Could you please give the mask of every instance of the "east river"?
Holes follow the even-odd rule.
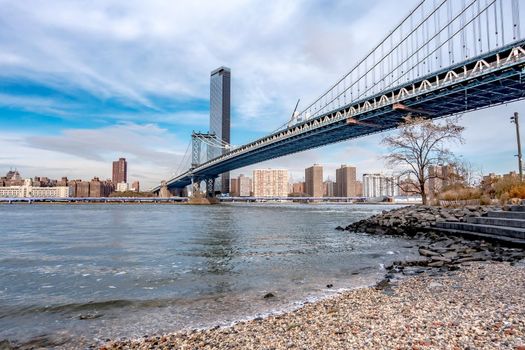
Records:
[[[0,205],[0,341],[5,340],[18,344],[38,344],[50,347],[81,348],[109,339],[132,338],[184,329],[230,324],[235,321],[296,308],[302,303],[335,293],[339,290],[374,284],[384,275],[383,264],[418,255],[406,240],[350,233],[333,229],[393,207],[376,205],[284,204],[225,204],[213,206],[166,205]],[[275,297],[263,298],[270,291]]]

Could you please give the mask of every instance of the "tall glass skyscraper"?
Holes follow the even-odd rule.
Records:
[[[217,138],[230,145],[230,99],[231,73],[229,68],[221,67],[211,72],[210,85],[210,125],[209,132],[215,134]],[[220,191],[223,193],[229,193],[230,172],[227,172],[220,175],[216,182],[216,191]],[[208,147],[208,159],[214,158],[227,151],[226,149],[220,149]]]

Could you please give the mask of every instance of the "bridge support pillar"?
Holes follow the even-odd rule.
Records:
[[[191,180],[192,197],[197,195],[200,194],[200,187],[201,179],[200,179],[196,177],[192,177]]]
[[[204,181],[206,181],[206,197],[211,198],[215,197],[215,178],[208,178]]]

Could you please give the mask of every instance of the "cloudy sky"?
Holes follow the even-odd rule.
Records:
[[[140,180],[144,187],[152,186],[176,172],[190,140],[191,131],[207,131],[209,108],[209,72],[222,65],[230,67],[232,72],[232,144],[239,145],[264,135],[286,122],[299,98],[303,107],[345,73],[415,5],[416,0],[392,1],[387,0],[295,1],[196,1],[186,2],[151,0],[37,1],[0,0],[0,174],[17,167],[25,177],[41,176],[91,179],[94,175],[105,179],[111,176],[111,161],[119,157],[128,158],[129,181]],[[508,119],[515,110],[525,116],[525,102],[520,102],[463,115],[466,144],[452,147],[485,173],[516,170],[515,129]],[[386,152],[379,144],[382,134],[324,147],[237,170],[233,174],[248,173],[255,167],[283,167],[289,169],[294,180],[303,179],[305,167],[318,163],[325,166],[325,177],[335,178],[335,170],[341,163],[358,166],[358,174],[384,170],[380,156]]]

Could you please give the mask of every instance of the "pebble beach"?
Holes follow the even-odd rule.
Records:
[[[446,272],[428,271],[418,275],[394,281],[390,284],[353,290],[310,304],[292,312],[238,323],[232,326],[190,331],[131,340],[115,341],[102,345],[100,349],[305,349],[500,349],[525,350],[525,263],[490,262],[464,262],[459,270]]]

